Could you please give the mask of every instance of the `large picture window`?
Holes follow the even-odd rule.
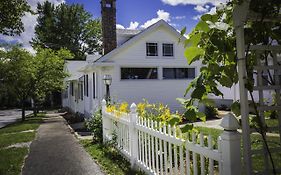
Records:
[[[191,79],[195,78],[195,68],[163,68],[163,79]]]
[[[158,77],[158,75],[157,68],[121,68],[121,78],[122,80],[127,79],[157,79]]]
[[[158,47],[157,43],[146,43],[146,52],[147,56],[158,56]]]
[[[165,43],[162,45],[163,55],[163,56],[172,57],[174,56],[173,45],[174,44],[169,44]]]

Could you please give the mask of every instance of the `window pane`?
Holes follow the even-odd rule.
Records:
[[[195,78],[195,68],[163,68],[163,79],[188,79]]]
[[[158,50],[157,43],[146,43],[146,48],[147,56],[158,56]]]
[[[173,44],[163,44],[163,56],[173,56]]]
[[[121,68],[121,79],[156,79],[158,78],[157,73],[157,68]]]

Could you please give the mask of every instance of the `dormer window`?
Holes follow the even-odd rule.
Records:
[[[158,47],[157,43],[146,43],[146,55],[149,56],[158,56]]]
[[[163,55],[163,56],[168,57],[173,57],[174,56],[173,45],[174,44],[165,43],[162,45]]]

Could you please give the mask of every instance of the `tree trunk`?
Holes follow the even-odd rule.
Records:
[[[21,105],[22,107],[22,121],[25,121],[25,100],[22,100],[21,104],[22,103],[22,105]]]

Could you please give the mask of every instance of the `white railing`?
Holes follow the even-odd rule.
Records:
[[[230,114],[225,116],[222,121],[221,125],[225,130],[218,139],[217,148],[214,148],[214,143],[212,137],[194,133],[182,135],[178,128],[163,124],[150,120],[143,119],[136,114],[136,105],[132,103],[129,114],[121,113],[112,113],[106,112],[106,104],[104,100],[102,103],[103,129],[103,136],[104,142],[110,141],[114,139],[116,143],[116,148],[130,161],[132,168],[140,169],[148,174],[158,174],[162,175],[167,174],[188,174],[200,175],[207,174],[237,175],[241,174],[240,135],[237,131],[239,125],[235,117]]]

